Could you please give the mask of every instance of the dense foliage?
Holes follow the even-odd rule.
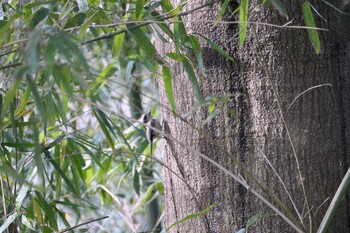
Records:
[[[209,106],[209,112],[215,114],[216,98],[202,97],[196,73],[205,76],[198,36],[227,59],[233,59],[208,38],[201,35],[188,34],[182,21],[182,16],[193,13],[199,8],[184,12],[185,1],[174,7],[168,0],[156,1],[103,1],[89,0],[67,1],[2,1],[0,16],[0,126],[1,130],[0,139],[0,196],[3,207],[0,211],[0,232],[10,229],[26,232],[57,232],[73,229],[83,231],[88,227],[103,231],[133,231],[145,229],[143,219],[149,218],[144,208],[163,192],[163,185],[156,170],[158,166],[150,164],[148,143],[139,120],[143,112],[150,111],[157,117],[157,86],[154,81],[158,78],[163,78],[170,109],[175,112],[176,108],[172,89],[171,70],[165,59],[159,55],[153,44],[154,37],[165,43],[174,42],[174,51],[166,56],[183,65],[198,100]],[[243,44],[248,23],[248,1],[241,1],[241,7],[233,12],[239,14],[240,39],[239,44]],[[265,1],[261,3],[273,5],[283,16],[288,17],[283,5],[278,1]],[[317,30],[308,30],[316,52],[320,51]],[[308,20],[307,25],[315,26],[307,1],[303,12]],[[216,20],[221,20],[229,1],[225,0]],[[207,7],[220,1],[213,1],[201,7]]]

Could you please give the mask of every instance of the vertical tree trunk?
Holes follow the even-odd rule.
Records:
[[[329,32],[321,32],[322,50],[317,56],[312,49],[305,30],[299,29],[283,29],[253,24],[249,26],[246,43],[242,49],[238,49],[238,26],[234,24],[220,24],[214,28],[206,22],[198,22],[198,20],[214,20],[221,6],[217,4],[202,11],[183,18],[190,32],[200,33],[210,38],[233,56],[236,62],[230,62],[203,43],[203,53],[207,77],[200,80],[203,96],[227,96],[228,101],[224,102],[222,111],[209,123],[202,125],[208,114],[206,107],[197,107],[190,83],[184,70],[180,65],[174,64],[172,68],[177,114],[184,116],[184,121],[174,117],[167,109],[162,109],[162,117],[168,121],[171,135],[186,145],[169,140],[164,145],[164,162],[168,166],[164,168],[166,221],[167,226],[189,215],[200,211],[215,203],[218,205],[207,214],[173,227],[172,232],[234,232],[243,227],[248,219],[259,212],[263,212],[263,217],[251,228],[251,232],[295,232],[292,228],[279,216],[252,194],[217,167],[200,157],[193,151],[198,151],[216,161],[231,172],[240,176],[252,186],[258,189],[247,175],[233,163],[236,158],[243,163],[259,182],[280,198],[294,215],[298,211],[305,231],[309,231],[310,227],[307,210],[307,203],[311,210],[314,230],[319,225],[330,202],[327,198],[332,198],[349,165],[349,154],[350,92],[349,71],[350,67],[349,50],[350,41],[349,20],[325,4],[315,5],[327,22],[317,22],[321,27],[329,28]],[[286,21],[274,11],[252,3],[250,9],[252,22],[268,22],[283,25]],[[334,228],[338,232],[350,232],[349,202],[348,197],[343,203]],[[289,15],[295,25],[302,25],[301,5],[303,1],[287,4]],[[306,198],[304,194],[291,141],[294,145],[305,187]],[[205,3],[205,1],[194,1],[187,6],[189,10]],[[263,65],[263,61],[259,53],[260,49],[272,79],[271,83]],[[307,91],[294,101],[293,105],[289,106],[297,96],[307,89],[323,84],[328,84]],[[166,105],[167,100],[161,85],[161,102]],[[171,46],[164,48],[164,52],[171,50]],[[269,163],[273,166],[280,178],[274,172]],[[233,20],[228,13],[226,20]],[[276,87],[277,97],[272,89]],[[238,7],[233,2],[232,9]]]

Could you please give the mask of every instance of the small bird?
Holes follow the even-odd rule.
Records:
[[[151,113],[147,113],[143,115],[142,120],[145,125],[146,135],[148,141],[150,145],[150,159],[152,165],[153,141],[159,136],[161,131],[162,131],[162,127],[159,121],[152,116]]]

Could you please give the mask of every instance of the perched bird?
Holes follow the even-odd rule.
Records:
[[[150,155],[151,165],[152,163],[153,143],[155,139],[159,136],[161,131],[162,131],[162,127],[159,121],[152,116],[151,113],[147,113],[142,116],[142,120],[145,125],[146,135],[148,141],[150,145]]]

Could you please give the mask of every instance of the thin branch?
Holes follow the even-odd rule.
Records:
[[[59,232],[60,233],[71,231],[75,229],[84,225],[90,224],[90,223],[102,220],[110,217],[108,216],[103,216],[105,217],[101,217],[96,219],[90,220],[85,222],[72,227],[67,228]]]
[[[276,98],[277,105],[288,137],[288,139],[291,145],[292,151],[294,156],[301,185],[301,186],[305,200],[307,211],[310,211],[309,201],[304,183],[304,179],[301,170],[298,156],[290,133],[288,124],[287,123],[282,109],[282,105],[279,98],[278,93],[272,79],[272,73],[271,75],[269,68],[268,70],[268,65],[262,53],[262,50],[260,46],[259,41],[258,32],[257,34],[256,29],[253,25],[253,32],[256,38],[257,42],[257,51],[261,59],[261,65],[272,88],[273,93]],[[312,218],[310,213],[309,215],[309,220],[310,228],[312,228]]]
[[[105,35],[100,36],[93,39],[82,42],[83,45],[86,44],[101,40],[111,38],[119,34],[127,32],[127,31],[142,27],[148,25],[152,23],[153,22],[146,22],[135,26],[128,29],[125,29],[115,32]],[[160,21],[164,21],[168,19],[174,18],[176,16],[184,16],[190,14],[208,6],[212,5],[216,3],[221,2],[221,0],[217,0],[215,1],[209,2],[205,4],[186,12],[181,13],[177,15],[173,15],[164,17],[165,18],[160,19]]]
[[[287,110],[291,107],[298,98],[307,92],[317,88],[325,86],[329,86],[331,87],[333,86],[329,83],[325,83],[327,84],[322,84],[315,86],[309,88],[297,95],[291,103],[287,108]]]
[[[302,217],[300,213],[299,212],[298,208],[297,208],[295,203],[292,198],[291,195],[288,190],[285,184],[282,179],[273,166],[271,162],[270,162],[265,154],[259,146],[257,146],[257,147],[263,156],[262,156],[268,164],[277,177],[281,183],[294,208],[300,220],[302,221]]]
[[[0,57],[2,57],[15,52],[19,50],[19,48],[15,48],[17,49],[11,50],[2,54],[0,54]]]
[[[9,68],[16,67],[22,65],[22,63],[13,63],[9,64],[5,66],[0,66],[0,70],[4,70]]]

